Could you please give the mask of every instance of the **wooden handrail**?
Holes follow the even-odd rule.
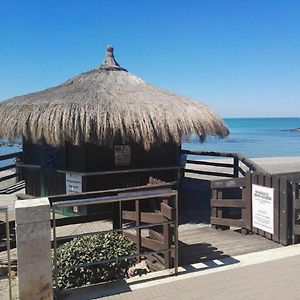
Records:
[[[16,152],[12,153],[3,155],[0,155],[0,161],[3,161],[12,159],[16,159],[16,162],[11,164],[12,163],[7,162],[7,165],[0,167],[0,182],[6,181],[15,178],[17,178],[17,182],[21,181],[22,179],[22,173],[20,169],[17,164],[20,159],[21,161],[23,154],[23,152]],[[7,171],[8,170],[12,170],[13,173],[2,173],[3,171]],[[13,168],[16,171],[14,172],[13,172]],[[14,184],[11,185],[14,186]]]
[[[22,156],[23,152],[15,152],[13,153],[8,154],[4,155],[1,155],[0,157],[0,161],[7,160],[7,159],[20,158]]]
[[[220,152],[204,151],[182,150],[181,149],[181,153],[184,154],[188,155],[209,156],[218,157],[231,158],[235,159],[241,162],[247,167],[248,167],[250,171],[254,171],[266,174],[270,174],[265,169],[260,166],[250,159],[243,156],[242,154],[234,152]],[[235,168],[235,165],[227,164],[225,163],[201,161],[196,163],[195,161],[191,160],[187,160],[187,163],[203,164],[212,166],[225,167],[230,167]]]

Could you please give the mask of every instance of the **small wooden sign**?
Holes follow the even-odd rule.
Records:
[[[115,148],[115,166],[126,166],[130,165],[131,159],[131,152],[130,145],[116,145]]]

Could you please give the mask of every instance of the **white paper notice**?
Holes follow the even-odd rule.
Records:
[[[66,174],[66,194],[77,193],[81,193],[82,191],[82,176],[77,174],[67,173]]]
[[[257,228],[272,234],[274,233],[274,189],[272,188],[257,185],[253,184],[252,187],[252,223],[253,227]]]

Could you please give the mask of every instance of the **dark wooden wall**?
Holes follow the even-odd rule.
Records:
[[[115,155],[114,144],[110,147],[105,147],[92,144],[85,144],[81,146],[75,146],[67,143],[65,147],[57,148],[45,144],[39,145],[23,141],[24,165],[34,165],[41,168],[24,167],[26,189],[26,193],[35,196],[45,196],[65,193],[65,174],[57,172],[57,170],[64,170],[76,172],[97,172],[115,170],[176,166],[179,164],[180,152],[180,147],[172,143],[164,143],[157,145],[148,151],[144,150],[141,145],[135,144],[131,144],[131,160],[129,166],[115,166]],[[150,176],[158,178],[164,181],[172,181],[176,180],[178,175],[177,170],[165,170],[163,171],[152,171],[140,173],[101,175],[83,177],[83,191],[92,191],[105,189],[129,187],[147,184]]]

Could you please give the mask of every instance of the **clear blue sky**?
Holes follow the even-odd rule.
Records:
[[[196,1],[129,0],[109,1],[105,0],[57,1],[30,1],[0,0],[0,96],[1,100],[54,86],[75,75],[99,65],[103,61],[106,44],[114,45],[116,58],[121,65],[152,84],[205,102],[223,117],[266,116],[300,117],[300,1],[278,0],[218,0]]]

